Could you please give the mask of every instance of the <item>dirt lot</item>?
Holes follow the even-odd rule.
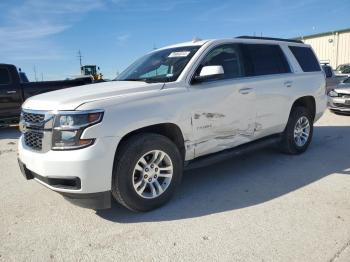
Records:
[[[19,135],[15,128],[0,129],[0,261],[80,261],[84,260],[107,261],[323,261],[350,261],[350,116],[338,116],[327,112],[316,125],[313,142],[309,150],[301,156],[289,156],[281,154],[272,149],[266,149],[205,168],[186,172],[182,185],[178,193],[170,203],[162,208],[150,213],[136,214],[114,205],[112,209],[98,212],[73,206],[57,194],[45,188],[34,181],[26,181],[21,175],[16,162],[16,141]]]

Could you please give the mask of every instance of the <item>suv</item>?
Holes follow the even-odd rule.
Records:
[[[109,208],[113,198],[121,204],[134,211],[147,211],[158,207],[168,201],[180,183],[184,167],[195,167],[208,164],[259,147],[277,143],[282,151],[289,154],[299,154],[305,151],[310,144],[313,133],[313,123],[320,118],[326,107],[325,78],[318,61],[310,46],[298,41],[267,38],[241,37],[231,39],[202,41],[198,40],[166,47],[151,52],[138,60],[119,75],[115,81],[51,92],[30,98],[23,104],[20,125],[23,133],[19,141],[19,165],[26,178],[35,180],[62,195],[75,204],[94,209]]]

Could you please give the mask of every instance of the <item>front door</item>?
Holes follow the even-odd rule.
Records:
[[[190,89],[192,99],[193,97],[192,118],[192,123],[195,140],[193,142],[195,153],[195,157],[224,150],[251,141],[253,138],[256,127],[254,122],[255,116],[255,108],[254,103],[255,97],[253,84],[248,79],[244,78],[244,69],[238,46],[234,44],[225,44],[213,48],[206,56],[201,63],[195,74],[199,74],[201,69],[205,66],[220,65],[224,68],[224,74],[220,79],[193,84]]]

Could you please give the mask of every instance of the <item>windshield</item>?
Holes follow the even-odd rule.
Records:
[[[345,65],[341,65],[336,68],[336,71],[338,71],[342,73],[346,74],[350,73],[350,65],[346,64]]]
[[[120,81],[135,81],[158,82],[169,82],[176,81],[179,76],[185,67],[193,56],[198,50],[201,46],[189,46],[185,47],[181,47],[165,49],[153,52],[141,58],[135,62],[119,75],[115,80]]]

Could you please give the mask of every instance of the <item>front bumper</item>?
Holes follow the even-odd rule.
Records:
[[[332,111],[346,113],[350,113],[350,98],[331,97],[330,97],[328,97],[328,108]]]
[[[110,208],[111,196],[111,188],[112,174],[114,158],[117,142],[116,138],[112,137],[97,139],[94,145],[83,149],[68,151],[51,151],[44,153],[34,151],[28,148],[21,137],[19,141],[19,165],[24,176],[28,179],[33,179],[45,186],[59,193],[71,202],[80,206],[95,209]]]

